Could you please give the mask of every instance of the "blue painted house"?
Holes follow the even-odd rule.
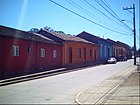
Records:
[[[83,38],[84,39],[93,43],[95,43],[99,45],[98,52],[98,60],[106,62],[107,59],[111,56],[112,56],[112,49],[113,45],[108,41],[104,39],[97,36],[91,34],[84,31],[83,32],[77,35],[77,37]]]

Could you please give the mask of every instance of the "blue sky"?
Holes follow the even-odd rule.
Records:
[[[83,0],[52,0],[54,1],[69,9],[90,20],[96,23],[106,27],[110,29],[125,34],[119,34],[106,29],[99,26],[80,17],[62,8],[48,0],[0,0],[0,25],[2,25],[22,30],[28,31],[32,28],[37,28],[39,29],[43,27],[48,26],[54,29],[55,30],[59,30],[63,31],[68,34],[76,35],[82,32],[82,31],[86,31],[97,36],[112,39],[116,41],[120,41],[130,45],[131,46],[133,46],[133,36],[132,31],[125,26],[119,21],[113,17],[104,9],[100,6],[100,4],[105,7],[105,8],[111,12],[103,3],[103,2],[107,4],[117,15],[120,19],[122,19],[127,20],[132,22],[133,20],[133,15],[129,12],[125,10],[124,12],[123,7],[129,7],[133,5],[134,2],[136,9],[136,33],[138,37],[139,35],[139,0],[86,0],[86,1],[96,8],[92,7]],[[123,22],[131,28],[133,28],[133,27],[132,23],[125,21]],[[139,41],[137,36],[137,49],[139,46]],[[97,8],[98,10],[94,9]],[[126,34],[128,35],[123,35]]]

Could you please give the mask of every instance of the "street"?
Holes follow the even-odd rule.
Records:
[[[75,98],[78,93],[93,86],[95,86],[99,84],[102,81],[131,66],[132,64],[133,66],[133,60],[129,60],[126,62],[117,62],[116,64],[112,64],[100,65],[92,67],[84,68],[82,70],[66,73],[38,79],[24,82],[18,83],[0,87],[0,104],[5,103],[5,104],[28,103],[32,103],[30,104],[36,103],[40,103],[40,104],[44,103],[48,104],[53,103],[51,104],[61,103],[68,104],[66,103],[73,104],[75,103]]]

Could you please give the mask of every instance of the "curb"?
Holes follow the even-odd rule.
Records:
[[[93,65],[89,64],[91,65],[87,64],[83,65],[85,66],[77,65],[73,65],[69,67],[64,67],[56,69],[49,70],[36,73],[24,75],[23,76],[13,77],[6,79],[4,79],[0,80],[0,86],[4,86],[7,85],[21,82],[26,81],[37,79],[41,78],[55,75],[69,72],[81,70],[85,68],[88,68],[92,66],[93,67],[94,66],[99,66],[100,64],[99,62],[97,65],[95,64],[91,64]]]
[[[120,82],[108,88],[111,88],[107,91],[102,95],[101,95],[95,103],[87,103],[90,104],[103,104],[117,91],[125,82],[130,76],[134,71],[136,68],[136,66],[131,66],[127,68],[122,71],[125,72],[124,74],[122,72],[117,73],[117,74],[114,78],[114,75],[106,79],[101,82],[97,89],[97,92],[100,88],[100,85],[105,81],[109,79],[112,79],[117,77],[118,76],[122,75],[123,74],[123,76],[125,74],[126,77],[122,80],[119,80]],[[75,102],[79,105],[85,104],[86,101],[93,93],[91,93],[89,97],[85,100],[85,102],[81,103],[79,99],[82,94],[84,94],[85,91],[85,93],[86,95],[86,90],[84,91],[79,92],[76,96],[75,98]],[[110,92],[111,90],[111,94],[107,94]],[[101,88],[105,86],[106,84],[105,85],[101,87]],[[110,82],[107,83],[112,84]],[[129,74],[128,72],[129,70]]]

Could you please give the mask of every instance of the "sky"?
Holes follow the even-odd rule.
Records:
[[[18,29],[26,31],[28,31],[32,28],[38,28],[38,29],[42,28],[46,26],[50,27],[55,30],[64,32],[67,34],[76,35],[82,32],[82,31],[86,31],[87,32],[105,39],[109,38],[115,41],[120,41],[129,45],[132,46],[134,45],[133,33],[131,29],[133,29],[133,17],[132,10],[123,10],[123,8],[130,7],[134,4],[135,4],[136,11],[135,9],[136,16],[135,14],[136,24],[136,42],[137,50],[140,46],[139,35],[140,30],[139,25],[139,7],[140,1],[138,0],[0,0],[0,25],[1,25]],[[121,20],[125,20],[126,21],[121,21]]]

